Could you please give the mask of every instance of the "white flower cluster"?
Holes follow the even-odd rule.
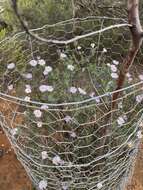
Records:
[[[137,103],[141,103],[143,100],[143,94],[138,95],[136,97],[136,101]]]
[[[142,82],[143,80],[143,74],[141,75],[139,75],[139,78]]]
[[[107,53],[107,49],[105,48],[103,48],[102,52],[105,53]]]
[[[23,99],[28,102],[30,101],[30,97],[28,96],[27,96]]]
[[[104,186],[102,184],[100,181],[97,185],[97,188],[100,189]]]
[[[87,94],[85,90],[79,87],[78,90],[81,95],[86,95]]]
[[[52,162],[54,165],[63,165],[64,163],[64,161],[59,157],[61,156],[55,155],[57,156],[53,157]]]
[[[45,85],[41,85],[39,88],[40,92],[44,93],[45,92],[52,92],[54,90],[53,86]]]
[[[45,190],[46,189],[48,185],[47,180],[41,180],[38,185],[40,190]]]
[[[44,71],[43,72],[43,73],[45,76],[49,74],[51,71],[52,73],[53,68],[50,66],[46,66]]]
[[[70,123],[72,120],[72,118],[71,117],[67,115],[68,116],[65,116],[64,120],[66,123]]]
[[[77,46],[77,50],[81,50],[83,48],[81,46]]]
[[[7,69],[10,70],[12,70],[16,67],[15,63],[11,63],[7,65]]]
[[[77,136],[75,132],[71,132],[70,135],[72,138],[76,138]]]
[[[42,112],[39,110],[34,110],[34,112],[33,112],[36,118],[41,118],[42,116]]]
[[[8,90],[10,91],[13,90],[13,85],[12,84],[8,86]]]
[[[33,75],[32,77],[32,73],[25,73],[27,74],[23,74],[23,77],[26,79],[32,79]]]
[[[85,90],[79,87],[79,88],[74,87],[70,87],[69,92],[73,94],[77,93],[78,92],[82,95],[86,95],[87,93]]]
[[[48,158],[48,154],[47,151],[45,151],[41,152],[42,161],[43,160],[44,160]]]
[[[48,105],[44,104],[41,106],[41,110],[48,110],[49,106],[48,108]]]
[[[69,186],[68,183],[62,183],[62,190],[68,190]]]
[[[91,44],[91,48],[95,48],[95,43],[91,43],[90,46]]]
[[[132,148],[134,145],[132,141],[129,141],[127,144],[129,148]]]
[[[114,64],[107,63],[107,66],[109,66],[111,70],[111,77],[114,79],[118,79],[119,76],[118,75],[117,70],[118,72],[117,65],[120,63],[118,61],[114,60],[111,62]]]
[[[70,87],[69,92],[73,94],[75,94],[77,92],[77,88],[75,87]]]
[[[67,58],[67,55],[65,53],[61,52],[60,54],[60,58],[63,59]]]
[[[141,139],[143,138],[142,131],[141,130],[137,132],[137,136],[140,140]]]
[[[37,127],[40,128],[41,128],[43,124],[40,120],[38,123],[37,121]]]
[[[18,128],[14,128],[10,130],[11,135],[14,136],[18,134]]]
[[[36,67],[39,63],[40,66],[44,66],[46,63],[47,62],[43,59],[39,59],[41,58],[39,56],[37,60],[33,59],[29,61],[29,63],[32,67]]]
[[[35,59],[31,60],[30,60],[29,64],[33,67],[36,67],[38,63],[37,60],[33,60]]]
[[[75,67],[73,65],[69,64],[68,66],[67,64],[67,69],[71,71],[74,71]]]
[[[24,85],[26,86],[25,91],[25,93],[30,94],[32,92],[31,87],[30,85]]]
[[[101,101],[100,97],[95,97],[95,99],[96,103],[100,103]]]
[[[128,79],[128,80],[130,83],[133,79],[130,73],[128,72],[126,75]]]
[[[43,59],[39,59],[38,62],[39,65],[44,66],[46,63],[47,62]]]
[[[119,126],[120,127],[124,125],[126,123],[127,117],[125,114],[124,116],[122,116],[118,117],[117,122]]]

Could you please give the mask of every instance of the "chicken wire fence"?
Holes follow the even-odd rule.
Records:
[[[141,72],[140,60],[142,53],[136,59],[133,67],[127,75],[127,78],[123,87],[120,91],[119,97],[115,100],[116,106],[112,109],[112,97],[115,92],[116,86],[116,80],[118,79],[122,61],[127,53],[130,42],[128,27],[127,23],[122,19],[106,17],[99,17],[93,16],[80,19],[73,19],[52,25],[46,25],[41,28],[32,30],[37,35],[48,40],[48,44],[31,37],[23,32],[19,33],[14,36],[0,42],[0,51],[1,55],[0,62],[0,123],[14,150],[18,158],[24,167],[27,173],[38,190],[52,190],[56,189],[65,190],[75,190],[79,189],[84,190],[100,189],[105,190],[110,189],[124,189],[125,184],[131,176],[136,156],[142,136],[141,131],[143,123],[143,109],[142,105],[143,97],[143,76]]]

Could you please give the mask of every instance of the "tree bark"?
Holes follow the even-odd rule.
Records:
[[[122,89],[126,76],[127,72],[128,74],[129,69],[133,63],[135,58],[142,43],[142,36],[143,32],[142,27],[140,22],[139,13],[139,0],[128,0],[128,23],[132,25],[130,28],[132,39],[131,46],[127,55],[122,64],[118,80],[117,81],[117,86],[116,90],[118,90]],[[121,92],[114,92],[112,98],[112,109],[115,108],[116,102],[120,93]]]

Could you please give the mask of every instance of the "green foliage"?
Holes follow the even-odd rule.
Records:
[[[71,18],[71,14],[72,14],[70,5],[71,1],[67,0],[44,0],[40,1],[36,0],[19,0],[18,3],[19,11],[23,19],[28,23],[28,27],[31,28],[38,28],[46,24],[51,24],[64,20]],[[14,33],[17,29],[18,31],[21,27],[19,22],[13,10],[9,1],[6,1],[3,6],[5,7],[5,11],[2,14],[2,18],[11,26],[12,26]]]

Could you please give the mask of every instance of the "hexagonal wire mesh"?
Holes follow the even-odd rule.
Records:
[[[24,32],[19,33],[12,37],[1,42],[0,47],[1,56],[0,63],[1,88],[0,97],[1,101],[0,108],[1,112],[0,119],[0,123],[12,145],[20,161],[35,185],[38,189],[85,190],[100,189],[104,190],[111,189],[122,189],[125,184],[125,180],[130,178],[139,144],[142,137],[141,130],[143,118],[142,114],[143,108],[142,109],[143,76],[135,66],[127,75],[127,79],[122,89],[120,89],[120,95],[115,101],[117,106],[112,109],[112,96],[115,92],[116,86],[116,81],[119,75],[120,66],[127,52],[130,41],[128,38],[128,24],[122,19],[116,18],[91,16],[80,19],[73,19],[52,25],[46,25],[41,28],[32,30],[42,37],[48,39],[50,43],[45,43],[32,38]],[[68,43],[53,43],[53,39],[56,41],[68,41]],[[140,57],[134,61],[139,68]]]

